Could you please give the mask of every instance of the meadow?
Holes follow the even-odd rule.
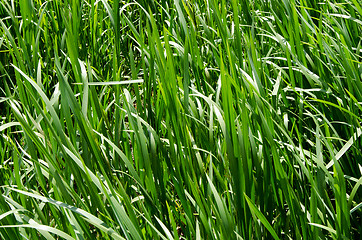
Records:
[[[211,239],[360,239],[362,230],[362,5],[358,0],[339,1],[335,0],[257,0],[251,1],[219,0],[0,0],[0,239]]]

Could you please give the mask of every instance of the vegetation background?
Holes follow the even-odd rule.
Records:
[[[243,1],[231,0],[123,0],[0,0],[0,239],[300,239],[360,239],[362,208],[362,127],[362,6],[360,1],[266,0]]]

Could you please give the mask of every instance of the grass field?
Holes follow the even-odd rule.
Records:
[[[362,230],[362,8],[361,1],[257,0],[252,1],[210,0],[0,0],[0,239],[292,239],[360,239]]]

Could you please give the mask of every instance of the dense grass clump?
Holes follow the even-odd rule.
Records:
[[[356,0],[341,1],[271,0],[262,1],[212,0],[124,0],[0,0],[0,239],[288,239],[359,239],[362,231],[362,137],[362,4]]]

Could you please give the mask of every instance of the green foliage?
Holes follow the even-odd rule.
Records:
[[[359,239],[362,231],[362,138],[362,5],[357,1],[311,1],[299,0],[269,1],[164,0],[160,1],[78,0],[0,0],[0,239],[293,239]]]

